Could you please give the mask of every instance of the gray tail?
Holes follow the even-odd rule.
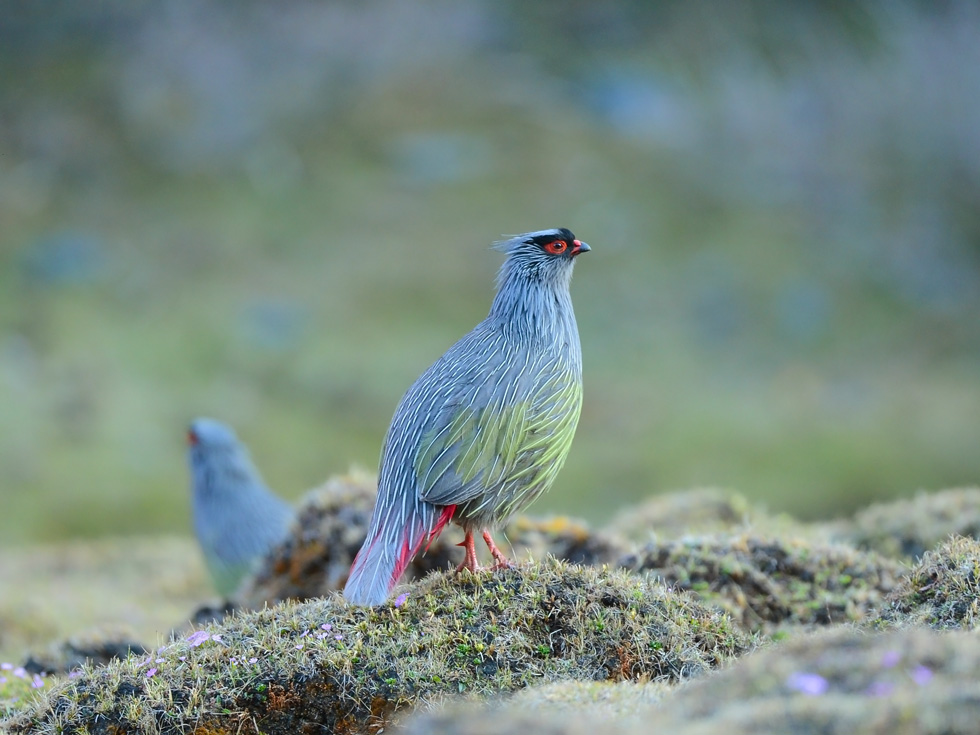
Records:
[[[353,604],[375,606],[383,604],[409,564],[425,543],[430,542],[450,519],[456,506],[439,507],[420,501],[411,504],[406,508],[399,508],[393,513],[382,506],[380,497],[365,541],[354,560],[343,594]]]

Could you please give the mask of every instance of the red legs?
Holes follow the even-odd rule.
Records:
[[[457,545],[465,549],[465,559],[457,568],[457,573],[465,569],[475,573],[481,570],[477,557],[474,538],[472,530],[466,530],[464,541]],[[496,545],[488,531],[484,530],[482,535],[495,562],[493,570],[509,568],[514,568],[514,564],[508,560]]]
[[[481,567],[479,566],[472,531],[466,529],[464,541],[456,545],[464,547],[465,551],[465,556],[464,560],[457,568],[457,573],[465,569],[475,573],[480,571]]]
[[[482,535],[495,562],[493,569],[496,570],[501,569],[514,568],[515,566],[512,562],[508,560],[495,544],[489,532],[490,531],[484,530]]]

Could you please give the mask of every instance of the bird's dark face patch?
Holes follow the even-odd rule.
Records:
[[[550,232],[532,237],[531,241],[539,247],[546,253],[553,256],[575,256],[580,250],[581,245],[572,232],[566,228],[561,228]]]

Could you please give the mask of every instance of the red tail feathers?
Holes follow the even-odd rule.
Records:
[[[356,556],[344,589],[345,598],[356,604],[378,605],[383,603],[412,560],[425,545],[426,551],[454,514],[457,506],[445,506],[429,531],[423,524],[409,523],[400,530],[400,542],[389,546],[386,542],[386,529],[380,528],[364,544]],[[393,557],[391,546],[396,546],[398,554]]]

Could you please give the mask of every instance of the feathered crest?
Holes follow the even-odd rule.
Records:
[[[540,231],[525,233],[508,237],[494,243],[491,247],[495,250],[508,254],[512,252],[521,244],[529,240],[537,238],[552,238],[556,239],[563,238],[571,234],[567,229],[561,228],[554,228]]]

